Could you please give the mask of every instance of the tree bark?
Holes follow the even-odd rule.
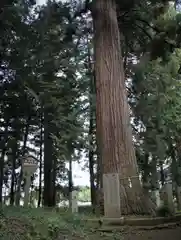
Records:
[[[142,188],[139,179],[139,173],[132,141],[132,136],[129,113],[129,109],[127,101],[122,59],[120,45],[120,37],[117,19],[116,4],[116,0],[95,0],[93,8],[93,16],[95,32],[95,62],[96,84],[96,107],[97,127],[97,131],[99,135],[100,148],[101,160],[103,164],[103,173],[120,173],[121,207],[122,214],[137,214],[154,213],[154,204],[144,196]]]
[[[159,164],[160,166],[160,176],[162,188],[164,186],[165,182],[165,176],[163,167],[163,163],[161,160]]]
[[[17,154],[18,146],[17,142],[17,138],[15,136],[14,141],[12,148],[12,165],[11,180],[10,198],[10,205],[14,205],[15,195],[15,178],[16,180],[15,172],[16,164]]]
[[[93,212],[94,213],[95,212],[96,202],[96,196],[95,175],[94,171],[95,163],[95,151],[96,143],[95,120],[95,102],[94,104],[95,88],[94,73],[92,65],[91,54],[89,43],[89,35],[87,35],[86,43],[87,45],[87,57],[88,61],[87,68],[87,75],[89,79],[90,83],[89,88],[89,165],[90,183],[91,197],[91,201]]]
[[[42,150],[43,138],[43,116],[41,115],[43,115],[41,112],[40,127],[40,150],[39,157],[40,161],[39,172],[40,170],[39,175],[39,187],[38,202],[38,206],[39,208],[41,204],[42,194],[42,156],[43,148]]]
[[[94,110],[90,109],[90,113],[89,128],[89,138],[90,136],[89,145],[89,166],[90,180],[91,196],[91,202],[93,209],[93,211],[95,211],[96,201],[96,195],[95,178],[94,167],[95,163],[94,156],[94,152],[93,147],[94,149],[93,136],[94,132],[93,115],[93,111]],[[91,107],[92,109],[92,106]]]
[[[20,169],[20,174],[18,179],[18,183],[16,195],[16,199],[15,202],[16,206],[19,206],[20,205],[21,193],[21,186],[23,178],[22,163],[23,162],[20,162],[21,170]],[[29,116],[26,122],[24,137],[23,146],[22,152],[22,156],[24,156],[26,152],[26,148],[28,137],[30,124],[31,116]]]
[[[44,206],[51,207],[53,206],[53,163],[53,140],[51,136],[52,132],[52,122],[51,124],[52,118],[51,114],[51,109],[46,109],[44,113],[44,183],[43,202]]]
[[[68,178],[68,187],[69,191],[68,189],[69,193],[69,207],[71,210],[72,206],[72,194],[71,196],[73,189],[73,183],[72,168],[72,158],[73,157],[69,156],[69,163]]]
[[[181,170],[180,172],[181,168],[181,142],[180,138],[178,139],[176,139],[176,153],[175,150],[172,156],[172,159],[176,158],[175,154],[177,154],[177,170],[176,175],[177,173],[176,181],[178,186],[181,187]]]
[[[56,198],[57,192],[56,185],[57,169],[57,159],[55,155],[55,153],[53,153],[53,170],[52,175],[53,173],[52,178],[52,195],[53,193],[52,198],[52,204],[54,208],[56,205]]]

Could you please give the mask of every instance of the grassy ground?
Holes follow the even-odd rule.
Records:
[[[94,227],[92,223],[85,223],[83,213],[76,216],[71,214],[66,211],[60,211],[45,209],[39,209],[8,207],[6,207],[1,210],[0,215],[0,240],[64,240],[62,239],[70,240],[93,239],[91,240],[103,239],[107,240],[110,236],[110,234],[105,234],[96,231],[96,227]],[[111,235],[111,236],[116,235],[111,233]]]
[[[0,240],[100,240],[111,240],[109,239],[118,240],[144,240],[151,239],[155,240],[160,239],[168,240],[172,239],[176,240],[180,240],[181,234],[181,229],[179,225],[170,228],[149,230],[150,231],[137,230],[136,227],[121,227],[116,230],[105,231],[99,226],[98,221],[85,221],[85,219],[92,219],[96,216],[91,215],[87,208],[80,211],[79,215],[73,215],[65,210],[54,210],[39,208],[40,209],[27,208],[19,207],[21,208],[11,207],[5,207],[0,210]]]

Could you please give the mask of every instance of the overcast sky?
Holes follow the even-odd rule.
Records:
[[[45,0],[36,0],[36,1],[38,5],[43,4],[47,1]]]
[[[36,0],[37,4],[40,5],[46,3],[47,0]],[[66,0],[61,0],[62,2]],[[60,1],[60,0],[59,0]]]

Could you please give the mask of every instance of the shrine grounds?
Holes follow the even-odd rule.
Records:
[[[96,240],[100,239],[105,240],[123,240],[121,239],[130,240],[146,240],[150,239],[157,240],[181,240],[181,222],[173,223],[167,223],[160,226],[146,227],[126,226],[109,227],[101,226],[101,222],[96,217],[89,213],[90,211],[85,208],[80,209],[80,213],[77,215],[73,215],[68,211],[60,209],[45,209],[41,208],[35,209],[36,208],[10,207],[3,207],[0,211],[0,240]],[[94,219],[94,221],[86,221],[89,219]]]

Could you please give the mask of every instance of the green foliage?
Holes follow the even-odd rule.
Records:
[[[165,62],[160,59],[148,62],[137,69],[133,78],[133,82],[135,93],[135,99],[133,103],[135,114],[135,124],[139,124],[139,140],[137,144],[141,155],[145,156],[145,153],[151,155],[151,159],[144,166],[144,157],[139,158],[140,167],[149,171],[152,171],[151,166],[152,162],[156,160],[156,165],[167,160],[168,164],[170,158],[174,164],[174,152],[171,150],[175,144],[178,141],[181,129],[180,111],[181,107],[181,94],[180,96],[181,86],[179,70],[181,62],[180,59],[180,49],[176,49],[170,56],[167,62]],[[179,164],[179,160],[177,158],[177,164]]]
[[[151,1],[149,2],[140,0],[140,1],[118,4],[118,17],[121,32],[124,37],[121,40],[124,58],[124,64],[127,78],[131,81],[128,86],[128,98],[129,102],[132,107],[133,127],[135,138],[136,153],[139,166],[143,178],[144,184],[149,186],[149,188],[154,188],[158,183],[158,176],[157,172],[159,167],[166,163],[172,170],[172,176],[173,180],[180,184],[178,175],[180,174],[178,168],[180,164],[180,152],[175,145],[179,142],[180,128],[180,105],[181,101],[180,94],[180,39],[180,14],[174,7],[169,4],[170,1]]]
[[[66,162],[71,159],[76,159],[80,157],[84,140],[83,131],[84,120],[80,116],[82,109],[82,102],[81,97],[85,90],[82,77],[77,77],[80,71],[79,58],[79,52],[77,42],[77,36],[67,39],[68,30],[71,26],[76,28],[78,23],[77,20],[71,20],[72,9],[71,4],[51,1],[40,7],[34,7],[31,1],[23,1],[17,5],[13,0],[8,7],[2,4],[1,7],[7,19],[2,23],[0,47],[2,50],[0,60],[0,88],[1,98],[0,111],[2,116],[0,125],[3,141],[0,147],[3,152],[1,170],[5,165],[7,169],[7,174],[13,175],[14,168],[18,168],[21,164],[19,160],[19,156],[23,156],[26,148],[29,152],[37,156],[48,148],[52,149],[48,157],[46,152],[44,156],[49,162],[51,167],[50,171],[54,171],[56,175],[54,180],[62,181],[67,176],[65,166]],[[46,141],[46,137],[51,140],[51,145]],[[6,134],[4,128],[6,125],[8,130]],[[33,148],[28,146],[28,142],[32,144]],[[43,130],[40,132],[40,125]],[[16,25],[16,29],[11,27]],[[19,176],[15,176],[13,181]],[[78,150],[75,155],[75,149]]]
[[[90,188],[88,187],[83,187],[82,189],[81,187],[78,195],[78,200],[82,202],[90,202],[91,200],[90,192]]]
[[[140,57],[146,54],[148,55],[150,59],[157,59],[158,56],[166,60],[169,55],[171,51],[172,53],[176,47],[179,48],[180,46],[180,13],[176,12],[175,8],[169,3],[174,1],[147,1],[142,0],[134,2],[135,1],[124,2],[118,3],[118,18],[120,29],[122,35],[121,44],[123,51],[125,66],[126,74],[130,75],[130,63],[136,59],[140,60]]]

